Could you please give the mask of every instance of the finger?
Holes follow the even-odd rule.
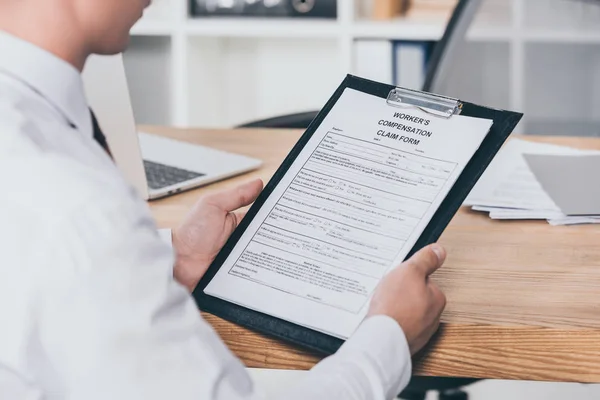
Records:
[[[441,315],[445,308],[447,303],[447,300],[445,295],[442,291],[436,284],[430,283],[429,285],[429,289],[434,300],[435,304],[438,309],[438,319],[440,315]]]
[[[236,226],[240,224],[243,219],[246,215],[247,214],[247,210],[242,210],[244,211],[237,211],[233,213],[235,216],[236,222]]]
[[[438,318],[431,327],[430,329],[429,338],[430,342],[435,335],[438,331],[441,325],[441,322],[439,318]]]
[[[433,273],[442,265],[446,257],[446,252],[439,244],[432,244],[422,249],[413,255],[407,262],[412,267],[416,269],[426,277],[430,276]]]
[[[259,178],[231,189],[216,193],[208,196],[203,200],[205,203],[217,206],[228,212],[233,211],[250,204],[256,200],[263,188],[263,182]]]

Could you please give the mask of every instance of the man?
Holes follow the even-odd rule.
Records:
[[[200,200],[180,227],[173,231],[173,252],[159,237],[145,203],[137,198],[113,164],[86,103],[79,73],[91,53],[111,54],[125,49],[130,29],[150,0],[0,0],[0,175],[3,188],[0,200],[0,255],[0,399],[178,399],[263,399],[240,363],[199,314],[190,293],[243,215],[236,210],[252,203],[263,187],[258,180]],[[422,348],[436,330],[446,298],[428,278],[445,260],[443,248],[432,245],[390,273],[377,290],[367,318],[337,354],[320,363],[285,396],[290,399],[380,399],[394,397],[408,382],[411,371],[410,355]]]

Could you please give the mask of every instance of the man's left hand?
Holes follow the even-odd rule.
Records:
[[[209,195],[198,201],[179,228],[173,230],[173,246],[177,257],[174,269],[174,276],[182,284],[192,292],[210,265],[229,237],[245,215],[245,211],[238,210],[253,203],[263,189],[263,181],[255,180],[232,189]]]

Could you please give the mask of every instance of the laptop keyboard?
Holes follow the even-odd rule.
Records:
[[[204,176],[205,174],[198,173],[162,164],[144,160],[144,164],[146,175],[148,185],[150,189],[159,189],[173,185]]]

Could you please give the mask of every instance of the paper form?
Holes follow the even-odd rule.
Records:
[[[497,220],[547,220],[549,224],[556,226],[561,225],[590,224],[596,224],[600,223],[600,217],[588,216],[568,216],[559,211],[520,209],[495,207],[481,206],[476,205],[471,207],[473,211],[484,212],[489,213],[489,218]]]
[[[553,217],[556,213],[560,213],[560,209],[542,187],[525,161],[524,154],[559,154],[566,155],[593,154],[598,152],[581,150],[560,146],[519,140],[515,139],[506,144],[497,155],[473,189],[466,200],[465,205],[545,211],[550,211],[549,215]]]
[[[600,224],[600,217],[584,217],[570,216],[566,216],[562,218],[549,219],[548,222],[550,225],[557,226],[575,225],[584,224]]]
[[[218,272],[205,289],[205,293],[231,302],[342,338],[350,336],[364,317],[372,294],[382,277],[405,258],[462,171],[489,131],[493,121],[460,116],[447,119],[432,116],[420,110],[391,107],[382,99],[347,88],[334,107],[313,135],[248,227]]]
[[[554,218],[561,218],[565,216],[559,211],[545,210],[540,210],[520,209],[499,207],[480,206],[476,205],[471,207],[473,211],[484,212],[488,212],[491,219],[505,219],[509,220],[540,219],[544,220]]]

